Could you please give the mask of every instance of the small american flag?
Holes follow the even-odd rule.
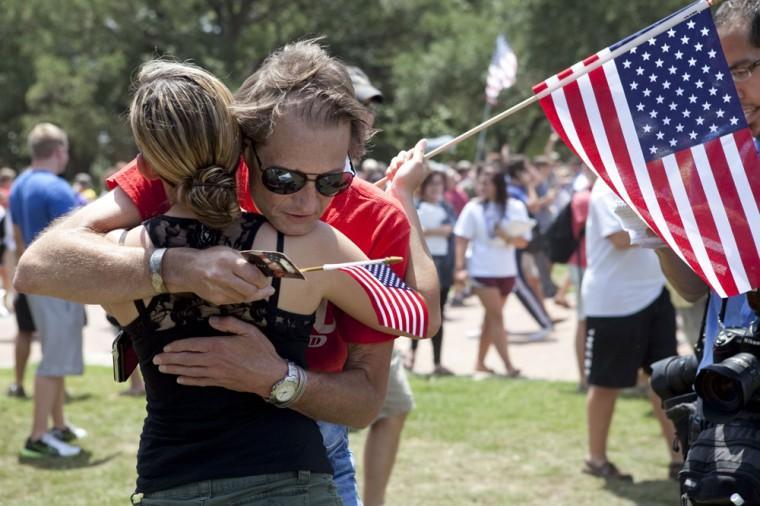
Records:
[[[499,93],[504,89],[511,87],[515,83],[517,68],[517,60],[515,55],[508,43],[504,35],[499,35],[496,40],[496,45],[492,60],[489,66],[486,86],[485,91],[487,102],[492,105],[496,104]]]
[[[746,292],[760,285],[760,163],[706,2],[697,2],[560,73],[533,88],[535,93],[545,95],[540,102],[551,124],[567,145],[613,189],[698,274],[722,297]],[[596,68],[554,91],[560,81],[596,64]]]
[[[343,267],[339,269],[354,278],[362,287],[368,295],[381,325],[394,329],[406,334],[418,337],[424,337],[427,331],[428,321],[427,307],[424,298],[417,292],[409,287],[384,264]]]

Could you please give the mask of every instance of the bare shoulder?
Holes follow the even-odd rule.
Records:
[[[366,259],[366,257],[358,247],[346,236],[338,230],[330,225],[320,221],[309,233],[299,236],[289,236],[286,240],[286,250],[296,263],[314,265],[326,263],[334,263]]]

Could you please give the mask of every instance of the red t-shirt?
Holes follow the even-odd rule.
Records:
[[[408,257],[410,225],[400,204],[370,183],[356,178],[349,189],[334,198],[321,219],[346,235],[370,258],[380,258],[388,256],[402,256],[405,261],[391,267],[403,279]],[[311,369],[329,372],[341,371],[347,357],[347,343],[363,344],[385,342],[395,337],[372,329],[360,323],[330,304],[323,305],[318,309],[307,355],[307,361]],[[167,211],[170,206],[160,180],[147,180],[138,172],[136,162],[132,161],[107,180],[109,189],[121,187],[137,207],[143,220]],[[248,169],[242,160],[238,172],[238,198],[243,209],[250,212],[257,211],[248,191]]]

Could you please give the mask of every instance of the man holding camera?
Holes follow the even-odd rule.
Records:
[[[730,0],[721,5],[715,15],[715,22],[726,59],[730,69],[747,122],[754,136],[760,136],[760,71],[756,70],[760,62],[760,3],[756,0]],[[723,300],[711,289],[704,322],[704,346],[700,368],[713,363],[713,346],[721,325],[731,328],[745,328],[757,317],[749,304],[745,295],[734,296],[725,300],[725,308]],[[708,285],[699,277],[667,247],[656,250],[663,271],[673,287],[686,299],[693,302],[708,293]]]

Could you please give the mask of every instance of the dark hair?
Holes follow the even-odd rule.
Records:
[[[515,179],[519,178],[519,177],[522,172],[526,171],[528,167],[526,159],[520,155],[514,155],[516,156],[511,156],[509,160],[506,165],[506,172],[511,178]]]
[[[491,164],[487,164],[478,173],[478,177],[485,176],[489,177],[494,185],[495,186],[496,194],[493,200],[499,211],[499,216],[503,216],[506,212],[508,199],[508,175]],[[489,201],[483,201],[481,205],[486,206]],[[493,231],[489,231],[489,233],[493,233]]]
[[[429,185],[433,183],[433,181],[437,176],[442,178],[442,181],[445,187],[446,181],[446,175],[444,172],[433,170],[426,177],[422,182],[420,186],[419,194],[421,199],[424,199],[424,195],[426,190]]]
[[[747,27],[750,44],[755,47],[760,47],[760,0],[726,0],[717,10],[714,17],[715,25],[719,30],[725,28]]]

